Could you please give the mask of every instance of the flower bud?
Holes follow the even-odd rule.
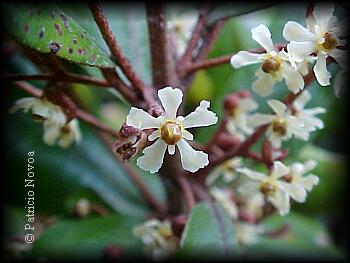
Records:
[[[237,106],[239,102],[239,98],[238,98],[237,94],[233,93],[225,97],[224,102],[224,108],[228,113],[232,113]]]
[[[113,150],[114,154],[121,156],[123,161],[132,159],[134,157],[146,146],[147,142],[147,137],[146,133],[136,128],[124,124],[120,130],[119,132],[120,138],[121,139],[116,140],[113,146]]]
[[[90,214],[91,210],[91,206],[89,201],[87,199],[83,198],[80,198],[76,203],[74,208],[74,212],[75,216],[80,217],[78,218],[85,217]]]

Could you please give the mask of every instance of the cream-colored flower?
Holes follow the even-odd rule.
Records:
[[[339,49],[340,46],[344,46],[346,42],[342,37],[346,33],[345,29],[346,19],[340,22],[337,19],[333,14],[334,10],[334,4],[330,2],[328,3],[316,3],[313,12],[307,19],[307,29],[295,21],[288,21],[285,26],[283,32],[284,38],[291,42],[287,46],[288,53],[291,55],[291,62],[294,67],[296,67],[295,62],[302,62],[306,57],[315,52],[317,52],[317,59],[314,68],[313,68],[316,78],[320,85],[325,86],[330,85],[331,74],[327,71],[326,60],[328,56],[333,57],[343,69],[348,56],[348,51]]]
[[[178,108],[181,104],[183,95],[181,90],[177,88],[166,87],[158,91],[158,95],[166,114],[156,118],[150,115],[146,112],[138,108],[132,107],[127,118],[126,124],[141,130],[153,128],[157,129],[148,136],[148,140],[152,141],[157,140],[150,146],[145,148],[141,153],[145,154],[137,159],[137,165],[144,170],[153,173],[157,172],[162,165],[166,149],[170,155],[174,155],[177,146],[181,156],[181,162],[184,170],[194,172],[201,168],[205,167],[209,162],[207,154],[202,151],[197,151],[192,148],[186,140],[193,140],[193,135],[185,129],[212,125],[217,122],[217,116],[212,112],[208,110],[210,102],[203,100],[197,108],[191,113],[185,117],[176,115]]]
[[[311,160],[304,164],[297,162],[290,165],[290,173],[284,176],[284,182],[281,183],[283,187],[294,200],[301,203],[306,201],[307,191],[311,191],[313,187],[319,183],[319,178],[312,174],[305,175],[315,168],[317,164],[315,161]]]
[[[265,204],[265,199],[263,194],[261,193],[254,194],[247,192],[244,191],[246,190],[243,186],[242,190],[241,187],[238,187],[238,191],[244,198],[244,203],[240,208],[242,211],[250,215],[252,215],[256,218],[260,218],[263,214],[263,207]]]
[[[10,113],[13,113],[21,109],[26,113],[30,110],[34,119],[43,120],[50,120],[55,122],[60,125],[64,125],[66,121],[66,117],[60,107],[52,103],[43,97],[42,99],[31,97],[26,97],[28,98],[23,98],[16,101],[14,106],[12,106],[9,110]]]
[[[57,143],[60,147],[64,148],[68,148],[74,141],[79,142],[81,141],[81,133],[79,127],[78,120],[76,119],[71,120],[69,123],[66,123],[66,116],[62,110],[59,106],[52,103],[44,98],[39,99],[37,98],[30,97],[26,98],[23,98],[16,101],[14,106],[9,109],[9,113],[13,113],[21,108],[25,112],[31,111],[33,118],[38,120],[43,121],[44,132],[43,139],[45,143],[51,146]]]
[[[294,99],[293,106],[295,110],[294,116],[302,123],[303,128],[304,128],[309,132],[315,131],[317,129],[322,129],[324,126],[323,121],[320,119],[315,117],[315,115],[323,113],[327,112],[325,111],[327,110],[321,107],[316,107],[308,109],[304,109],[304,107],[311,99],[311,95],[308,91],[304,90],[295,100]]]
[[[256,113],[249,117],[248,123],[254,127],[266,124],[269,124],[266,134],[272,144],[274,148],[280,148],[282,140],[286,140],[290,139],[293,135],[298,138],[305,140],[307,140],[309,135],[309,130],[303,128],[303,123],[294,116],[292,114],[285,104],[277,100],[269,100],[268,103],[273,110],[275,114],[266,114]]]
[[[234,224],[236,232],[236,237],[239,244],[244,246],[245,245],[250,245],[255,243],[258,242],[258,238],[260,234],[262,234],[265,230],[263,226],[262,225],[243,223],[245,222],[235,222]]]
[[[164,259],[170,256],[175,253],[178,248],[179,240],[173,234],[170,223],[169,221],[160,221],[157,219],[153,219],[145,222],[144,224],[134,227],[132,232],[134,236],[141,238],[143,242],[144,246],[144,253],[148,256],[155,260],[159,260]]]
[[[216,180],[222,176],[223,180],[225,183],[229,183],[237,177],[236,169],[242,166],[242,162],[241,158],[233,158],[229,160],[216,167],[206,178],[205,181],[206,185],[210,186],[210,185],[214,184]]]
[[[245,140],[245,135],[250,135],[253,131],[253,129],[249,126],[247,122],[248,118],[250,112],[256,110],[258,107],[258,105],[253,99],[249,98],[243,98],[239,100],[238,105],[234,107],[232,113],[231,112],[231,117],[228,121],[226,126],[229,132],[241,140]]]
[[[277,51],[274,46],[271,38],[271,34],[269,30],[266,26],[261,24],[262,25],[252,28],[252,38],[262,46],[266,51],[266,53],[258,54],[245,51],[239,51],[237,54],[232,56],[231,63],[234,68],[239,68],[246,65],[261,63],[261,68],[258,69],[255,74],[258,78],[253,82],[253,90],[261,96],[266,96],[272,93],[274,84],[279,81],[285,80],[288,89],[295,93],[296,93],[304,87],[304,81],[301,73],[290,65],[289,55],[284,50],[280,51]]]
[[[279,161],[274,161],[272,172],[268,175],[258,172],[253,171],[247,168],[241,168],[237,170],[251,179],[254,180],[241,186],[239,190],[241,192],[247,192],[253,195],[258,195],[263,194],[267,199],[278,211],[280,215],[285,215],[289,213],[290,207],[290,203],[289,194],[285,190],[282,183],[283,183],[282,178],[290,173],[290,168],[286,167],[284,164]]]
[[[221,189],[217,187],[214,187],[210,189],[210,192],[213,197],[214,197],[215,201],[217,201],[224,209],[230,217],[232,219],[237,219],[238,217],[238,208],[233,199],[232,198],[232,194],[230,190],[228,189]]]

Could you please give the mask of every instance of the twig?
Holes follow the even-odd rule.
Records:
[[[110,128],[101,122],[95,117],[87,112],[80,109],[77,109],[76,113],[76,117],[81,120],[89,124],[95,128],[102,131],[110,134],[116,137],[119,137],[118,132]],[[27,93],[39,98],[42,96],[43,92],[39,89],[26,82],[22,81],[16,81],[12,83],[18,88],[26,92]]]
[[[175,177],[180,187],[183,192],[183,195],[186,203],[187,209],[187,211],[190,211],[193,207],[195,203],[195,201],[194,196],[192,191],[191,186],[188,180],[185,176],[181,174],[176,177]]]
[[[135,88],[142,92],[143,92],[145,85],[132,68],[129,62],[123,54],[119,45],[110,27],[109,23],[102,10],[97,4],[89,3],[89,7],[93,15],[95,21],[98,26],[101,33],[114,58],[116,59],[121,69],[126,76],[130,81]]]
[[[182,65],[182,74],[188,74],[194,71],[201,70],[199,69],[204,69],[220,65],[229,63],[232,56],[236,54],[237,53],[233,53],[233,54],[221,56],[216,58],[208,59],[201,60],[196,62],[184,65]],[[265,48],[256,48],[248,50],[248,52],[260,54],[265,52]],[[281,50],[287,46],[284,44],[277,44],[275,45],[276,49]]]
[[[164,12],[162,4],[152,4],[148,3],[146,6],[148,28],[152,62],[152,72],[153,86],[157,89],[163,88],[165,86],[170,85],[170,81],[172,77],[170,68],[168,47],[167,28],[167,23]]]
[[[201,35],[207,24],[207,17],[209,13],[209,9],[207,5],[206,4],[199,12],[198,19],[196,24],[194,28],[187,46],[185,51],[184,54],[180,60],[179,59],[178,65],[182,65],[192,61],[192,56],[194,51],[198,44]]]
[[[64,73],[58,74],[52,73],[54,74],[48,73],[43,73],[41,74],[28,75],[26,74],[5,74],[5,78],[11,81],[33,80],[48,80],[60,82],[77,83],[79,83],[91,85],[103,87],[108,87],[112,86],[105,80],[99,79],[93,77],[81,75],[73,73]]]

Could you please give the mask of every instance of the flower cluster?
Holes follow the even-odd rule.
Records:
[[[320,85],[325,86],[330,85],[330,81],[331,75],[326,66],[328,57],[332,58],[339,64],[342,69],[334,81],[334,88],[336,95],[339,95],[340,89],[340,85],[344,83],[344,78],[348,69],[347,59],[348,55],[348,51],[341,49],[347,42],[344,40],[346,19],[339,22],[333,14],[334,10],[334,4],[330,3],[318,3],[311,14],[307,18],[307,29],[295,21],[288,21],[284,27],[283,32],[284,38],[290,42],[287,46],[286,50],[281,50],[273,44],[270,31],[265,25],[260,25],[251,29],[252,38],[261,45],[266,52],[259,54],[243,51],[239,52],[231,58],[231,63],[234,68],[239,68],[246,65],[258,64],[262,65],[256,72],[257,79],[254,81],[252,89],[261,96],[266,96],[271,94],[275,83],[279,81],[285,80],[288,89],[295,93],[303,89],[305,83],[303,77],[308,71],[308,64],[316,62],[313,68],[317,81]]]
[[[39,98],[30,97],[26,98],[23,98],[16,101],[14,106],[10,108],[9,112],[13,113],[21,109],[25,112],[31,111],[32,116],[34,120],[43,121],[44,132],[43,139],[45,143],[51,146],[57,143],[60,147],[64,148],[68,148],[74,141],[79,142],[81,139],[81,133],[79,127],[78,120],[74,119],[67,123],[66,116],[62,110],[59,106],[52,103],[45,98]]]

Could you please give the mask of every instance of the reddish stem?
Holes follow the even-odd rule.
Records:
[[[116,137],[120,136],[119,135],[118,132],[110,128],[101,122],[95,117],[87,112],[84,111],[80,109],[77,109],[76,113],[76,117],[81,120],[87,123],[97,129],[110,134]],[[39,89],[26,82],[22,81],[17,81],[12,83],[18,88],[33,96],[41,98],[40,97],[42,96],[43,92]]]
[[[77,83],[79,83],[91,85],[103,87],[108,87],[112,86],[105,80],[99,79],[93,77],[81,75],[73,73],[66,73],[58,74],[52,73],[54,74],[48,73],[42,73],[40,74],[29,75],[25,74],[5,74],[5,78],[11,81],[33,80],[48,80],[60,82]]]
[[[119,45],[110,27],[109,23],[102,10],[97,4],[89,3],[89,7],[93,15],[95,21],[98,26],[101,33],[106,43],[115,59],[117,60],[118,64],[123,72],[130,81],[135,88],[143,92],[145,85],[137,75],[132,68],[129,62],[123,54]]]

